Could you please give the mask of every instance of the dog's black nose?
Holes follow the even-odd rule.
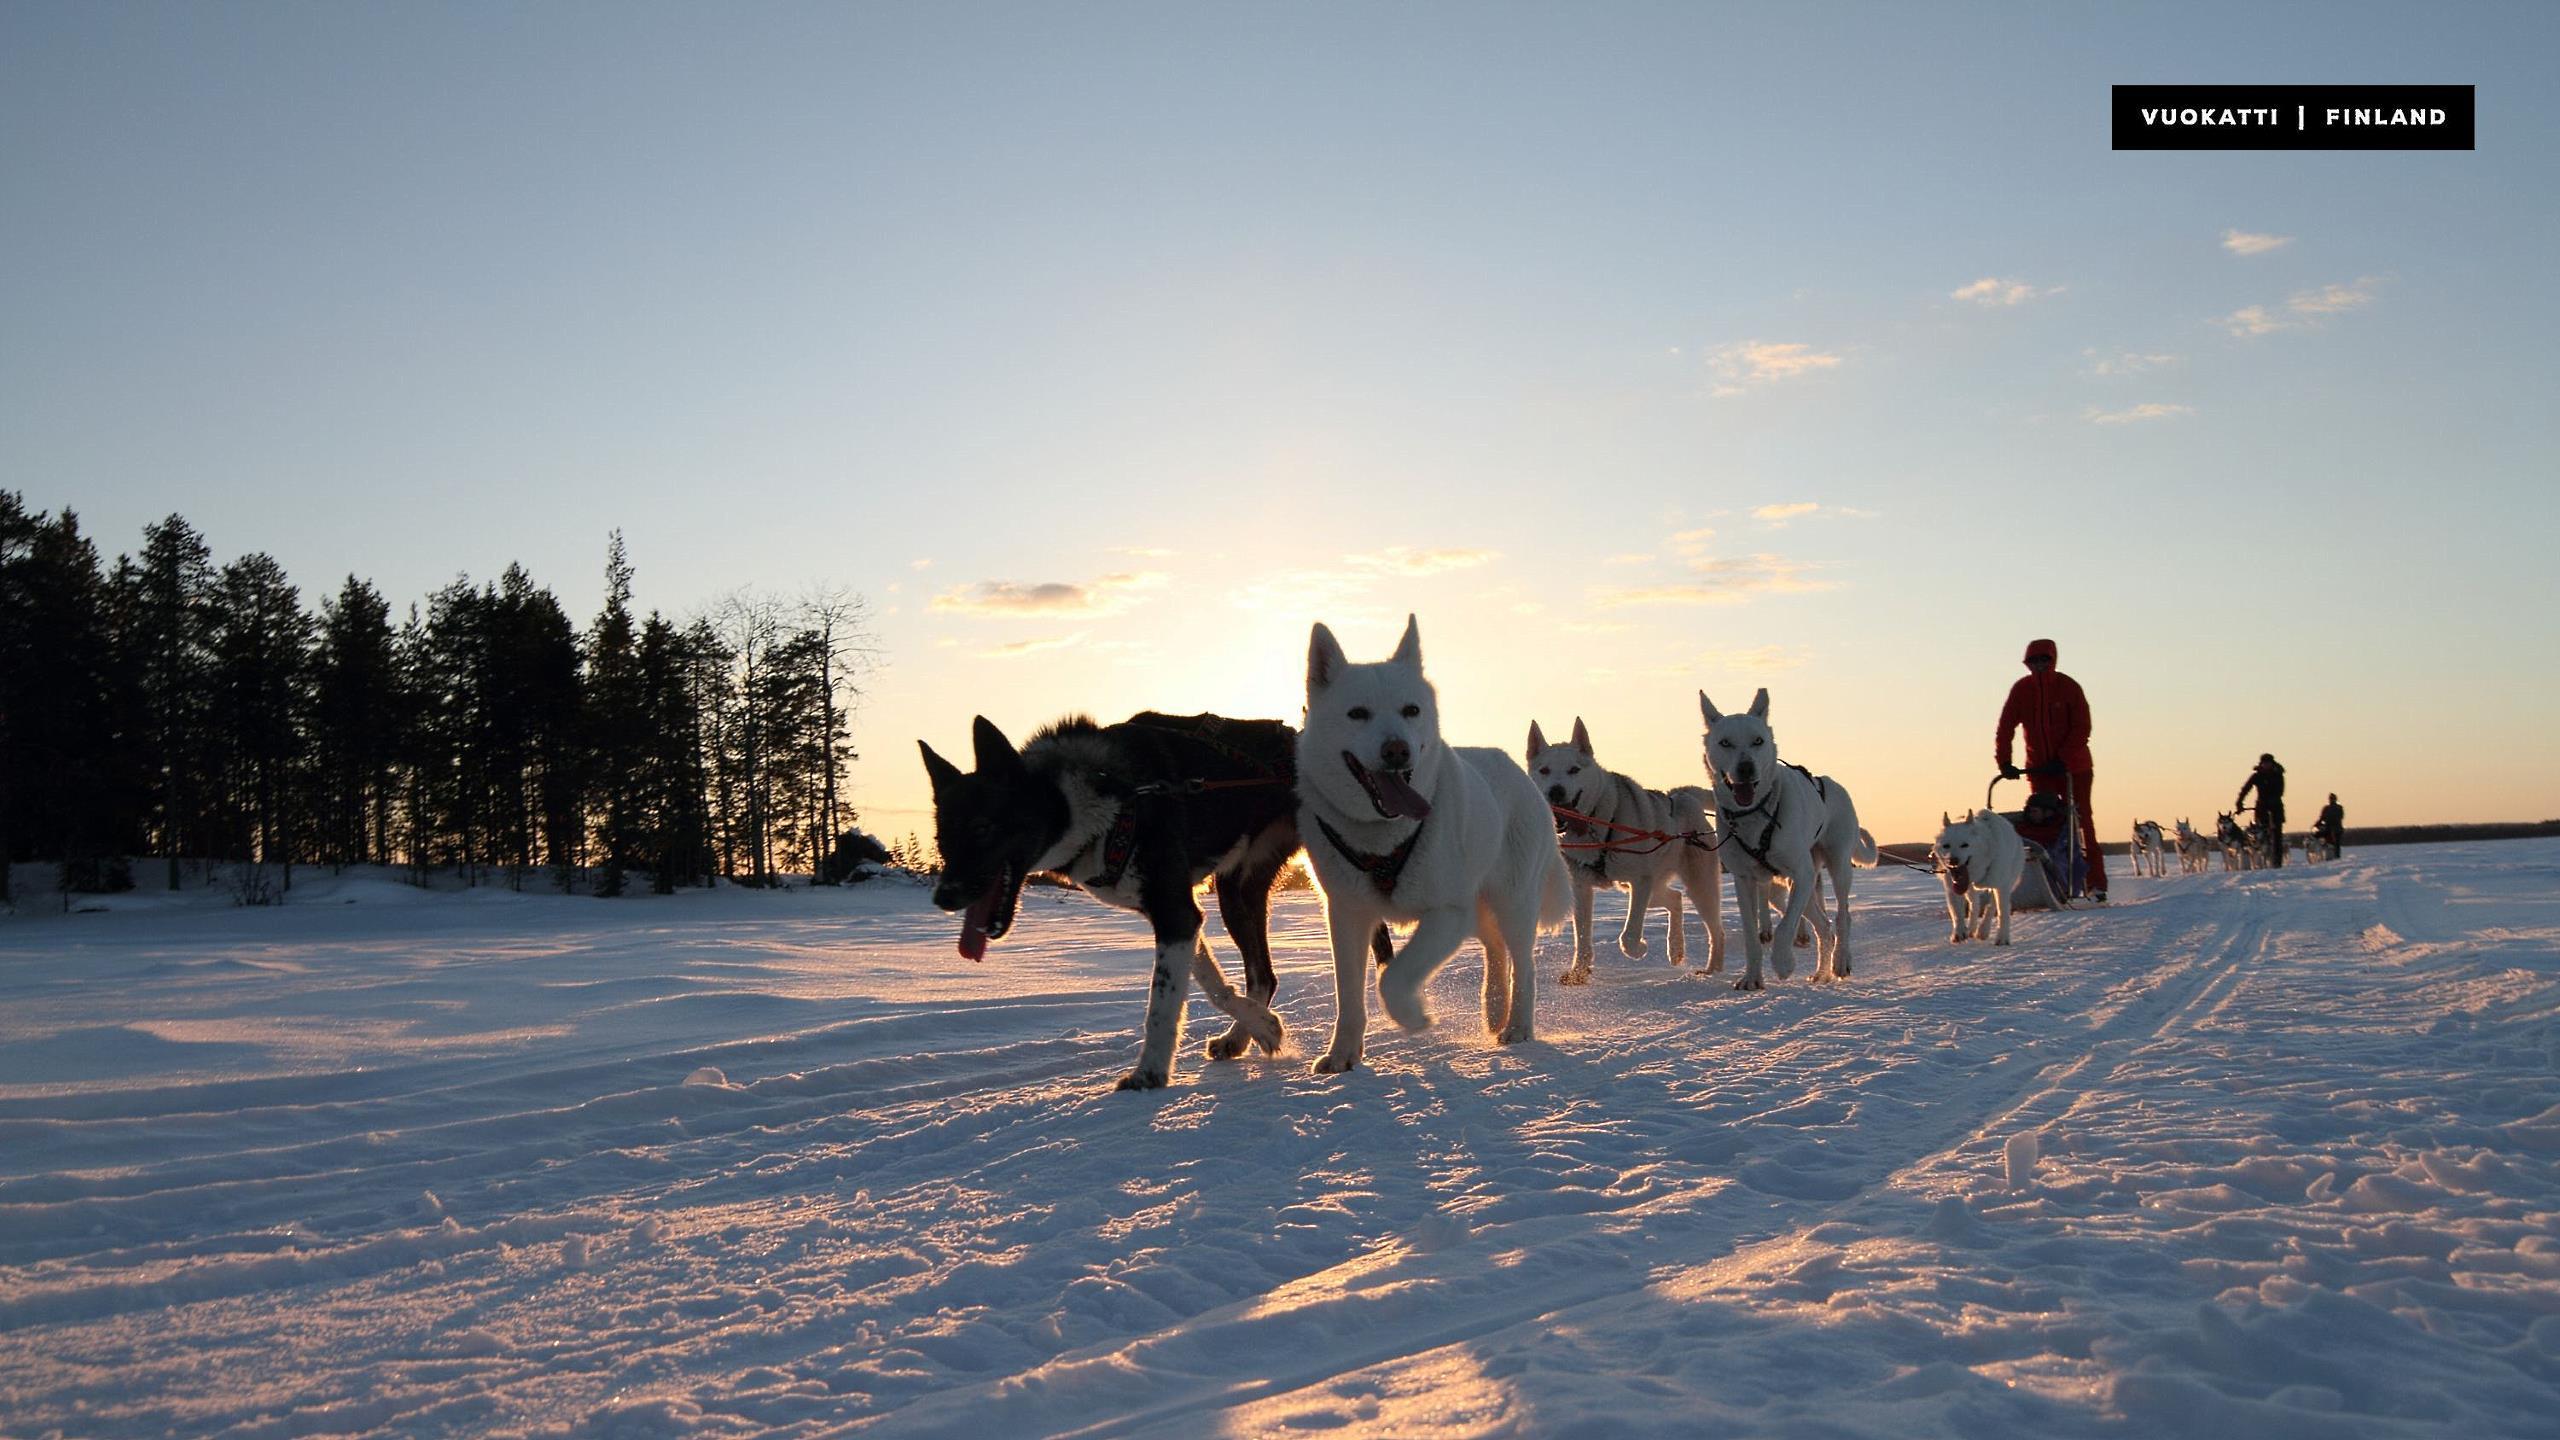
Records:
[[[1391,738],[1382,743],[1380,749],[1380,759],[1383,767],[1390,770],[1402,770],[1410,768],[1412,761],[1411,744],[1400,738]]]
[[[1548,789],[1547,794],[1551,804],[1558,805],[1563,804],[1566,798],[1566,793],[1562,785],[1551,785]]]

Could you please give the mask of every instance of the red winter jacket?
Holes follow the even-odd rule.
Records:
[[[2014,683],[2001,714],[1996,737],[1996,759],[2002,767],[2013,765],[2012,736],[2023,725],[2026,739],[2027,770],[2034,771],[2059,761],[2070,773],[2093,773],[2094,767],[2088,744],[2091,731],[2090,711],[2084,693],[2075,680],[2055,669],[2041,674],[2031,672]],[[2059,656],[2053,641],[2041,639],[2030,643],[2026,656]]]

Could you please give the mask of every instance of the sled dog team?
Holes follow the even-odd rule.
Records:
[[[1205,1047],[1212,1060],[1283,1047],[1268,936],[1269,894],[1284,864],[1302,847],[1324,899],[1335,981],[1335,1029],[1313,1068],[1328,1074],[1356,1067],[1363,1054],[1373,962],[1378,1004],[1401,1029],[1428,1028],[1427,982],[1470,939],[1483,951],[1482,1014],[1488,1035],[1507,1046],[1535,1035],[1535,940],[1573,914],[1574,952],[1561,984],[1586,984],[1593,961],[1592,895],[1605,884],[1630,890],[1621,949],[1642,958],[1646,914],[1667,909],[1671,961],[1685,960],[1680,893],[1699,911],[1709,940],[1708,974],[1723,970],[1722,878],[1733,876],[1745,963],[1735,989],[1763,989],[1766,968],[1786,979],[1808,926],[1817,949],[1816,982],[1851,977],[1851,868],[1878,864],[1877,849],[1840,782],[1781,760],[1765,688],[1742,714],[1726,714],[1700,691],[1706,785],[1654,791],[1600,765],[1583,722],[1557,744],[1532,723],[1524,765],[1500,750],[1447,744],[1412,619],[1385,661],[1354,663],[1322,623],[1310,634],[1303,724],[1143,713],[1115,726],[1072,717],[1041,730],[1019,749],[983,716],[973,722],[974,770],[964,771],[923,744],[944,867],[933,900],[962,917],[958,950],[974,962],[1011,929],[1026,878],[1048,872],[1149,921],[1155,948],[1139,1058],[1120,1088],[1158,1088],[1171,1080],[1191,981],[1231,1023]],[[2023,842],[2005,817],[1985,810],[1947,821],[1934,850],[1955,940],[2009,941],[2009,894],[2025,870]],[[1243,967],[1243,989],[1233,986],[1206,942],[1196,887],[1208,880]],[[1399,947],[1390,925],[1411,926]]]

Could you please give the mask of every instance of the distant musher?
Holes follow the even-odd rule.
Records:
[[[2263,754],[2235,799],[2235,809],[2245,808],[2253,788],[2257,795],[2255,831],[2267,865],[2282,867],[2286,847],[2283,832],[2285,771],[2271,754]]]
[[[2024,726],[2027,763],[2025,772],[2033,793],[2064,794],[2067,780],[2078,814],[2088,899],[2104,904],[2108,884],[2091,801],[2093,765],[2089,744],[2091,717],[2085,694],[2075,680],[2057,670],[2058,648],[2052,639],[2037,639],[2029,643],[2022,661],[2030,673],[2013,684],[1998,722],[1995,755],[2002,778],[2017,779],[2022,771],[2013,763],[2013,734]]]
[[[2326,845],[2328,858],[2335,859],[2342,855],[2343,810],[2335,793],[2330,792],[2324,807],[2315,819],[2314,832]]]

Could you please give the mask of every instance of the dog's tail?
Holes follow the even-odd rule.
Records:
[[[1852,864],[1861,868],[1875,868],[1880,862],[1879,848],[1873,836],[1863,826],[1857,830],[1857,840],[1851,856]]]
[[[1570,872],[1560,850],[1551,848],[1546,852],[1551,861],[1545,868],[1542,884],[1538,923],[1540,933],[1551,933],[1561,928],[1573,910],[1573,893]]]

